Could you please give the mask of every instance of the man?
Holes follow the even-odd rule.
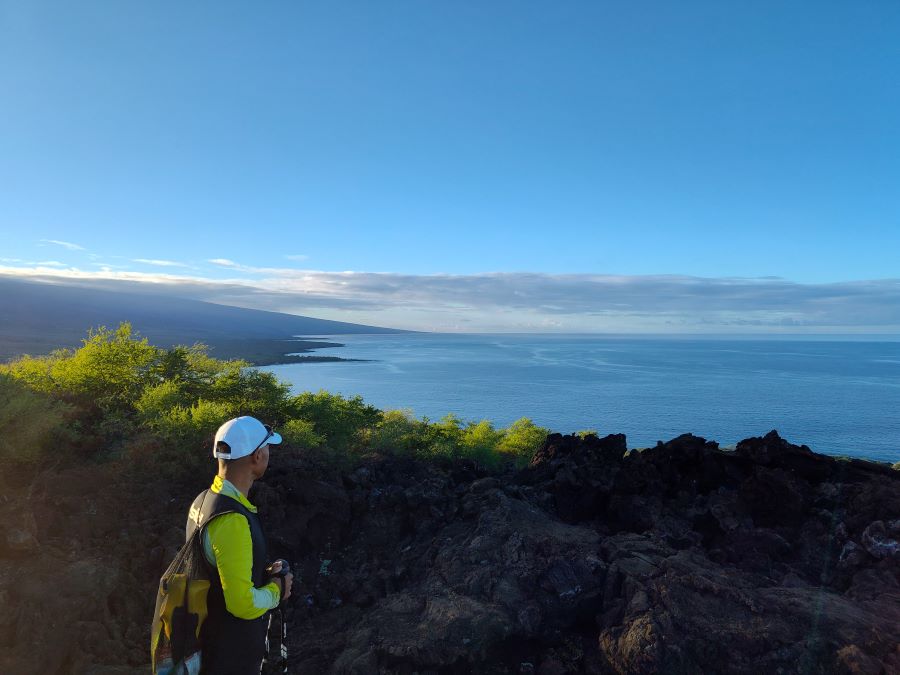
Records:
[[[205,557],[211,568],[211,584],[207,599],[208,615],[201,629],[203,673],[210,675],[258,675],[265,653],[266,613],[290,596],[293,575],[281,577],[269,576],[266,569],[267,553],[265,540],[255,506],[246,499],[253,482],[262,477],[268,466],[270,445],[281,444],[281,436],[255,418],[243,416],[228,421],[219,428],[215,437],[213,454],[218,460],[218,473],[210,488],[196,498],[190,510],[186,528],[188,539],[198,526],[203,528],[201,537]],[[282,561],[277,561],[271,568],[272,575],[280,571]]]

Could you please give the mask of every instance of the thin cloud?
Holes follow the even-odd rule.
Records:
[[[220,258],[216,258],[214,259],[209,259],[206,261],[217,266],[245,273],[256,274],[272,271],[266,268],[260,268],[244,265],[228,259]]]
[[[65,248],[69,250],[78,251],[82,251],[87,250],[83,246],[70,242],[63,241],[59,240],[41,239],[40,242],[44,243],[57,245]]]
[[[299,262],[305,261],[309,259],[309,256],[304,254],[290,254],[283,257],[288,260]]]
[[[189,266],[183,263],[169,260],[153,259],[144,259],[132,259],[133,262],[156,266],[169,267],[188,268]]]
[[[19,267],[23,266],[28,267],[36,267],[40,268],[45,267],[65,267],[65,264],[61,262],[53,260],[39,261],[30,261],[12,258],[0,258],[0,262],[16,264]]]
[[[125,270],[130,268],[124,265],[120,265],[103,262],[93,262],[89,264],[93,265],[92,266],[101,268],[103,270],[114,270],[112,269]]]
[[[507,273],[460,275],[410,275],[358,272],[328,272],[279,268],[251,268],[232,263],[234,272],[253,272],[252,278],[212,279],[188,275],[106,270],[95,271],[40,269],[0,266],[0,273],[53,278],[96,287],[171,295],[229,305],[408,328],[461,326],[471,331],[534,330],[633,332],[900,332],[900,279],[804,284],[777,278],[707,278],[686,276],[560,275],[529,273]]]

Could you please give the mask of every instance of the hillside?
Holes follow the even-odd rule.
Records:
[[[24,354],[43,354],[60,347],[78,347],[87,328],[103,325],[114,327],[123,321],[129,321],[137,332],[159,346],[204,342],[211,347],[211,353],[220,358],[245,358],[257,364],[286,360],[277,357],[287,352],[299,352],[305,349],[283,342],[297,335],[326,335],[403,332],[397,330],[266,311],[246,309],[157,294],[148,294],[131,291],[111,291],[81,286],[29,281],[0,276],[0,362]],[[325,346],[313,343],[301,347]]]

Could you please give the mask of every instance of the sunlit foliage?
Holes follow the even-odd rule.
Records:
[[[340,449],[358,449],[364,446],[364,431],[374,426],[380,421],[382,414],[378,409],[366,404],[360,396],[346,398],[323,390],[316,393],[304,392],[289,401],[291,417],[311,421],[315,433],[323,438],[326,445]]]
[[[133,333],[131,326],[124,322],[115,331],[102,327],[91,331],[77,350],[58,350],[47,356],[23,357],[0,367],[0,435],[4,439],[0,457],[14,454],[24,461],[38,460],[56,446],[105,448],[107,457],[115,457],[130,443],[132,447],[155,447],[165,465],[178,467],[180,455],[190,467],[209,459],[214,431],[224,420],[241,415],[251,415],[278,427],[288,445],[346,457],[371,451],[446,461],[468,461],[487,469],[509,462],[525,465],[550,432],[524,417],[505,429],[496,429],[489,420],[467,422],[451,414],[437,421],[416,418],[410,410],[381,411],[356,396],[349,398],[325,391],[291,394],[290,385],[239,360],[213,359],[202,344],[161,349]]]

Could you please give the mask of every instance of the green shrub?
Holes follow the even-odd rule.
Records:
[[[72,353],[65,350],[56,350],[51,355],[34,357],[26,355],[0,366],[0,373],[7,375],[25,384],[33,390],[49,394],[59,392],[61,389],[53,378],[53,370],[55,363],[60,359],[65,358]]]
[[[71,419],[74,411],[72,406],[40,392],[36,392],[7,374],[0,373],[0,460],[10,460],[18,462],[36,462],[55,453],[58,458],[60,450],[68,450],[78,437]]]
[[[504,430],[502,438],[497,446],[499,452],[512,456],[520,464],[526,464],[530,462],[535,453],[544,442],[549,433],[548,429],[537,426],[528,418],[522,417]]]
[[[411,421],[415,426],[410,429],[410,434],[404,438],[402,446],[415,457],[426,460],[433,459],[455,460],[462,457],[462,438],[463,432],[461,420],[453,414],[449,414],[437,422],[430,422],[426,417],[421,421]]]
[[[82,346],[69,356],[56,358],[51,369],[51,376],[57,388],[84,395],[92,399],[105,411],[130,411],[145,387],[154,381],[153,368],[161,351],[144,340],[133,337],[130,324],[124,322],[114,331],[101,327],[95,331],[90,331]]]
[[[190,406],[193,402],[191,395],[187,392],[184,383],[178,379],[171,379],[146,387],[141,396],[135,403],[135,408],[144,422],[152,424],[155,420],[168,414],[173,408]]]
[[[418,421],[408,409],[383,412],[380,422],[367,435],[368,447],[374,450],[410,455],[423,459],[441,458],[450,460],[469,459],[486,468],[496,467],[505,459],[512,459],[521,464],[526,464],[544,441],[549,431],[535,425],[528,417],[517,420],[508,429],[498,430],[487,420],[465,425],[457,415],[449,414],[437,422],[431,422],[426,418]]]
[[[302,448],[313,448],[321,446],[325,440],[323,436],[316,434],[313,423],[306,420],[294,419],[290,419],[281,427],[278,430],[286,442],[294,446]]]
[[[392,410],[383,412],[381,419],[369,435],[367,444],[370,449],[401,454],[414,454],[422,447],[428,445],[427,422],[422,422],[416,419],[410,410]]]
[[[432,425],[439,438],[458,448],[462,445],[463,431],[463,422],[456,414],[449,413]]]
[[[201,400],[188,407],[178,405],[147,421],[147,425],[168,443],[174,446],[189,450],[208,444],[211,452],[213,438],[216,430],[222,423],[235,416],[233,407],[223,402]]]
[[[235,416],[250,415],[270,423],[281,424],[291,416],[290,384],[278,380],[274,374],[253,369],[246,362],[240,361],[223,362],[224,369],[214,377],[207,396],[211,400],[227,403],[234,409]],[[293,417],[303,417],[301,414]]]
[[[322,390],[316,393],[306,392],[294,397],[289,403],[289,416],[294,419],[302,419],[312,422],[316,434],[324,437],[324,441],[327,446],[336,449],[354,450],[364,445],[364,431],[373,427],[380,421],[382,414],[379,410],[366,404],[360,396],[348,398]]]
[[[472,422],[462,432],[460,449],[462,457],[466,458],[485,468],[491,468],[496,467],[500,459],[497,450],[499,444],[503,437],[502,431],[495,430],[492,423],[487,420],[483,420],[477,423]]]
[[[127,443],[155,449],[142,454],[160,457],[159,461],[177,473],[181,464],[207,461],[214,430],[229,418],[248,414],[277,426],[287,442],[300,448],[320,448],[323,458],[329,452],[342,465],[354,462],[357,452],[366,448],[424,459],[468,460],[489,469],[511,459],[526,464],[549,432],[525,417],[498,431],[488,420],[465,423],[452,413],[435,422],[416,419],[410,410],[379,411],[358,396],[346,397],[324,391],[290,396],[290,385],[239,360],[223,361],[210,357],[204,344],[159,349],[133,334],[129,323],[123,323],[114,331],[103,327],[90,331],[79,350],[59,350],[42,357],[24,357],[0,368],[2,378],[0,430],[6,429],[6,454],[25,444],[38,456],[59,439],[73,439],[77,429],[80,446],[113,458],[126,450]]]

